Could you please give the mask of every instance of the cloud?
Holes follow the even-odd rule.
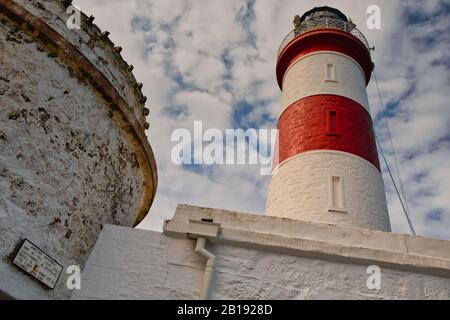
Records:
[[[275,62],[279,44],[292,27],[292,19],[295,14],[301,14],[317,5],[315,1],[279,0],[225,0],[221,1],[189,0],[146,1],[142,0],[76,0],[77,4],[86,12],[95,15],[96,21],[102,29],[110,31],[112,40],[124,48],[123,54],[127,61],[135,66],[135,74],[138,80],[144,83],[144,92],[150,99],[150,142],[155,150],[160,178],[157,196],[150,213],[140,227],[160,230],[163,219],[170,219],[178,202],[182,202],[246,212],[264,212],[268,178],[260,175],[258,166],[209,166],[185,167],[173,165],[169,157],[174,143],[170,141],[171,132],[179,127],[192,131],[194,120],[202,120],[206,128],[262,127],[270,128],[275,126],[280,106],[280,94],[275,77]],[[450,239],[450,170],[447,164],[450,153],[450,125],[446,93],[450,85],[449,72],[450,64],[449,5],[442,1],[341,1],[329,1],[328,5],[336,7],[351,17],[375,48],[373,55],[376,66],[375,70],[387,109],[381,108],[373,79],[368,88],[371,110],[384,150],[397,178],[398,174],[386,130],[389,125],[414,225],[420,235]],[[384,175],[392,225],[395,232],[408,232],[408,227],[392,185],[384,168]],[[370,30],[366,29],[367,7],[374,4],[380,6],[382,15],[382,30]]]

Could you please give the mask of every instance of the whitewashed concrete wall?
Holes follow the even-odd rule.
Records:
[[[320,94],[330,94],[337,95],[349,98],[357,102],[362,106],[369,111],[369,106],[364,74],[360,66],[351,58],[342,54],[327,52],[317,52],[300,58],[290,66],[285,75],[283,81],[282,104],[280,114],[289,106],[296,101],[309,96]],[[326,77],[326,64],[333,64],[336,76],[336,82],[330,81],[325,81]]]
[[[368,277],[367,266],[326,261],[267,251],[227,245],[215,245],[210,243],[207,248],[217,256],[211,299],[450,299],[450,279],[428,275],[382,268],[381,277],[382,286],[380,290],[368,290],[366,283]],[[111,226],[105,226],[82,275],[82,289],[74,292],[72,299],[197,299],[202,279],[205,261],[194,252],[195,240],[176,239],[157,232],[140,230]]]
[[[82,274],[81,290],[74,291],[72,299],[197,299],[203,274],[203,259],[194,253],[195,241],[175,240],[160,233],[107,225],[103,230],[92,252],[85,269]]]
[[[360,227],[386,231],[390,231],[390,226],[383,180],[379,171],[367,161],[354,155],[342,152],[322,150],[303,153],[291,158],[280,165],[275,171],[271,178],[267,198],[267,215],[301,220]],[[345,213],[329,211],[329,195],[330,179],[333,175],[342,177],[344,195]]]

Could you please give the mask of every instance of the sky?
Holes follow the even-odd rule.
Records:
[[[163,221],[172,217],[178,203],[182,203],[249,213],[264,213],[269,176],[260,175],[260,167],[253,165],[176,165],[171,160],[171,151],[176,143],[170,140],[174,130],[184,128],[192,132],[195,121],[203,121],[204,128],[230,129],[237,128],[275,128],[280,106],[280,90],[276,82],[275,67],[278,48],[282,40],[292,29],[292,18],[316,6],[327,5],[337,8],[353,20],[375,49],[372,55],[384,105],[380,104],[373,76],[368,88],[369,100],[377,134],[397,182],[399,176],[388,136],[389,126],[413,225],[418,235],[450,240],[450,112],[447,96],[450,85],[450,4],[445,1],[416,1],[412,0],[392,1],[361,1],[261,0],[76,0],[75,2],[86,14],[95,16],[95,22],[101,29],[110,31],[112,41],[123,48],[122,55],[128,63],[135,66],[134,72],[138,81],[144,84],[143,92],[149,98],[146,106],[150,108],[148,137],[156,156],[159,178],[156,198],[148,216],[138,227],[144,229],[161,230]],[[409,233],[408,224],[384,165],[383,172],[393,233]],[[371,4],[381,8],[381,30],[368,30],[366,22],[370,15],[366,11]]]

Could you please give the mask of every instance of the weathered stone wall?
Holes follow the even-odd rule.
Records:
[[[66,11],[66,7],[58,0],[15,0],[15,2],[34,15],[40,18],[52,28],[61,35],[85,56],[95,67],[99,69],[102,73],[128,103],[132,109],[142,128],[144,128],[146,120],[144,106],[146,101],[136,80],[126,61],[125,61],[117,50],[119,46],[112,43],[108,36],[103,34],[101,30],[93,23],[88,22],[86,16],[82,13],[82,28],[72,30],[68,28],[66,23],[70,16]]]
[[[59,1],[18,1],[32,14],[43,19],[62,36],[77,45],[75,53],[81,53],[78,59],[87,57],[95,66],[108,80],[126,103],[134,108],[128,118],[109,102],[106,96],[95,88],[76,65],[80,60],[69,61],[61,52],[49,49],[47,37],[44,42],[29,25],[26,31],[4,11],[0,12],[0,290],[16,298],[68,298],[71,294],[66,288],[64,273],[55,290],[51,291],[29,277],[12,264],[12,257],[26,237],[65,267],[74,264],[82,266],[103,225],[110,224],[133,226],[149,208],[156,186],[154,160],[148,142],[139,142],[138,137],[145,137],[142,94],[133,81],[128,80],[131,74],[123,65],[117,54],[102,41],[94,41],[88,31],[70,31],[65,26],[64,10]],[[137,124],[139,132],[134,133],[130,127],[125,130],[127,120]],[[12,2],[2,0],[0,6],[11,4],[21,10]],[[113,103],[118,96],[110,89]],[[66,50],[70,45],[59,44]]]
[[[450,299],[450,279],[425,274],[381,268],[381,290],[368,290],[366,283],[368,278],[367,269],[368,265],[326,261],[319,258],[314,259],[305,257],[267,250],[258,250],[239,246],[209,243],[207,249],[216,254],[216,265],[212,285],[211,299]],[[108,226],[103,229],[82,276],[82,289],[74,292],[72,299],[198,299],[202,279],[205,261],[194,252],[195,240],[176,239],[156,232]]]

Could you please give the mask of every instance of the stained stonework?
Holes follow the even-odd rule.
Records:
[[[65,26],[65,9],[59,1],[12,1],[0,0],[0,114],[0,290],[16,298],[68,298],[71,293],[65,287],[66,274],[63,275],[54,291],[50,291],[20,271],[10,261],[25,237],[30,240],[65,267],[73,264],[83,266],[89,252],[104,224],[132,226],[141,220],[148,211],[156,189],[156,169],[152,152],[144,134],[145,116],[143,110],[143,97],[134,78],[130,80],[130,74],[111,46],[108,52],[108,41],[90,37],[95,26],[90,25],[87,31],[70,32]],[[24,30],[25,21],[32,21]]]

